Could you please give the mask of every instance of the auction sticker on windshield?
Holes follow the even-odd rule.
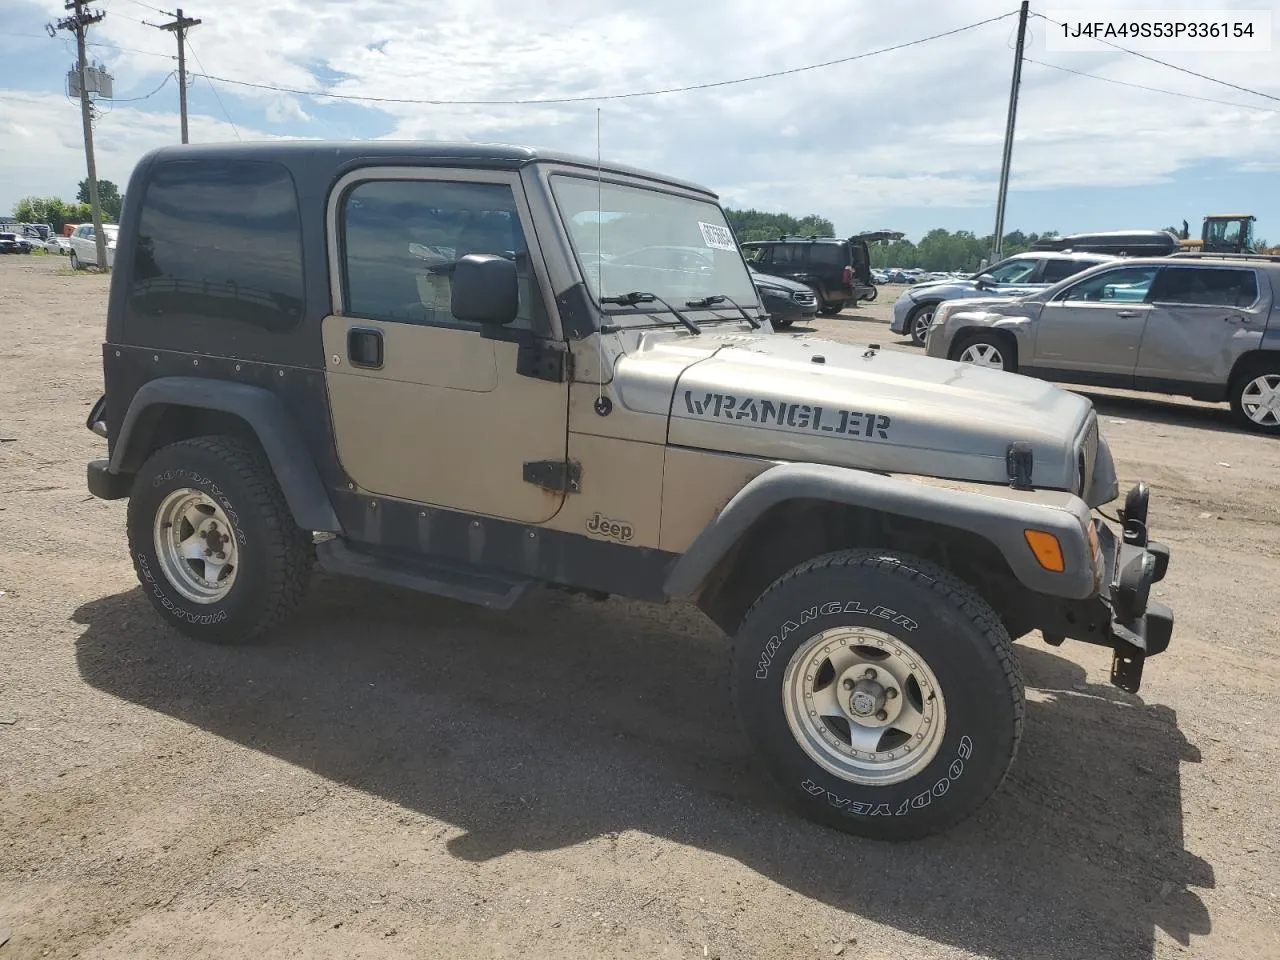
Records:
[[[737,249],[730,231],[725,227],[699,221],[698,223],[706,246],[713,249],[718,249],[733,252]]]

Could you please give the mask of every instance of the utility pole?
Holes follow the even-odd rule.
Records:
[[[174,33],[177,38],[179,83],[181,126],[181,141],[184,145],[188,142],[187,89],[185,63],[185,33],[188,28],[201,24],[203,20],[185,17],[181,8],[177,8],[172,22],[165,24],[150,24],[162,30]]]
[[[1029,0],[1022,0],[1020,8],[1017,40],[1008,109],[1000,179],[992,257],[993,263],[999,260],[1002,254],[1004,223],[1020,82],[1029,6]]]
[[[103,228],[93,143],[92,112],[86,73],[86,55],[85,32],[87,27],[102,20],[105,13],[86,11],[83,0],[67,0],[63,9],[74,10],[74,14],[57,22],[57,28],[74,32],[77,43],[77,69],[79,76],[79,90],[92,220],[95,234],[96,252],[96,264],[99,270],[107,270],[106,240]]]

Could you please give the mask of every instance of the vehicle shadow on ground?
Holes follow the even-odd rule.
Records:
[[[458,858],[481,862],[512,850],[553,850],[622,830],[636,830],[730,857],[799,894],[926,938],[997,958],[1153,955],[1157,927],[1183,944],[1211,929],[1207,909],[1191,887],[1213,887],[1213,869],[1184,849],[1179,765],[1200,759],[1178,728],[1174,711],[1086,681],[1082,668],[1048,651],[1019,644],[1020,659],[1031,688],[1022,750],[1010,779],[976,818],[945,835],[910,844],[877,843],[843,835],[800,819],[780,803],[735,727],[725,680],[729,644],[696,611],[614,601],[599,603],[544,593],[512,612],[498,613],[354,582],[323,579],[294,625],[265,646],[233,649],[194,644],[161,624],[139,589],[84,604],[73,617],[87,627],[77,642],[78,670],[92,687],[463,829],[448,847]]]
[[[1089,399],[1101,417],[1127,418],[1158,424],[1216,430],[1244,434],[1250,433],[1235,421],[1230,409],[1225,403],[1219,406],[1209,406],[1179,402],[1171,398],[1125,395],[1103,392],[1064,383],[1064,387]]]

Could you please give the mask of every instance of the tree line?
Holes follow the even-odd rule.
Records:
[[[950,231],[939,228],[927,232],[919,241],[904,240],[870,245],[872,267],[918,268],[930,271],[976,270],[984,259],[990,259],[994,235],[979,236],[969,231]],[[817,214],[797,218],[788,214],[769,213],[753,209],[742,210],[726,209],[726,216],[739,242],[776,239],[782,236],[835,237],[832,221]],[[1002,249],[1005,256],[1025,251],[1040,239],[1057,235],[1056,231],[1026,233],[1017,229],[1005,235]]]
[[[68,201],[58,197],[24,197],[14,207],[13,215],[20,223],[48,223],[56,235],[62,235],[64,225],[91,222],[92,213],[89,201],[89,182],[87,178],[80,182],[76,201]],[[98,180],[100,206],[104,222],[118,222],[124,199],[116,184],[108,180]]]

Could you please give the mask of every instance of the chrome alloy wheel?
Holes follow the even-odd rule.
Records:
[[[166,579],[183,597],[197,604],[213,604],[225,598],[234,584],[238,570],[237,544],[234,531],[221,507],[202,491],[182,487],[165,497],[156,512],[153,532],[156,555]]]
[[[1280,426],[1280,374],[1264,374],[1253,379],[1243,388],[1240,398],[1240,405],[1244,413],[1252,422],[1264,427],[1273,427]]]
[[[995,369],[1004,369],[1003,357],[998,347],[989,343],[975,343],[965,348],[959,357],[959,361]]]
[[[945,735],[946,709],[942,691],[930,667],[908,644],[887,633],[867,627],[838,627],[823,632],[802,643],[789,662],[782,683],[785,715],[793,736],[807,755],[827,771],[848,782],[876,786],[887,786],[913,777],[933,760]]]

